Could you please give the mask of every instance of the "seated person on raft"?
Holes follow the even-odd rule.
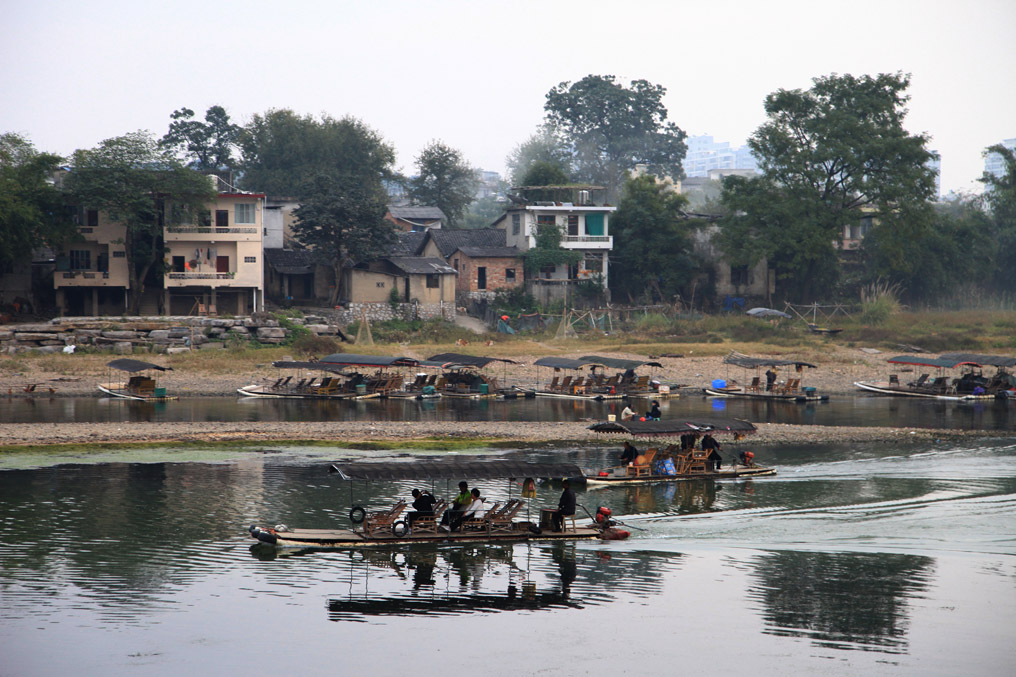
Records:
[[[453,519],[460,517],[463,512],[467,509],[472,502],[473,498],[468,488],[468,483],[462,480],[459,484],[460,493],[456,496],[448,510],[444,514],[441,520],[441,524],[445,526],[449,525]]]
[[[574,517],[576,510],[576,497],[573,490],[571,489],[569,480],[566,479],[562,481],[563,491],[559,500],[559,504],[557,510],[553,512],[551,518],[554,532],[558,532],[562,531],[564,518],[569,516]]]
[[[434,515],[434,507],[437,500],[428,492],[422,492],[418,489],[413,489],[412,492],[414,499],[412,506],[414,510],[407,514],[407,522],[411,531],[414,521],[422,517],[430,517]]]
[[[450,531],[455,531],[460,530],[462,524],[467,520],[476,517],[480,517],[485,512],[480,490],[474,487],[471,491],[471,496],[472,500],[469,506],[463,511],[451,519],[450,524],[446,529]]]

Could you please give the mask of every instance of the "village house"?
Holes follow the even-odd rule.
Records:
[[[441,229],[446,217],[440,208],[432,206],[400,206],[390,205],[384,218],[393,223],[402,231],[411,232],[421,232],[433,229]]]
[[[569,293],[568,287],[585,280],[597,281],[606,293],[609,277],[609,255],[613,247],[613,239],[609,232],[609,218],[617,208],[604,202],[605,188],[594,186],[541,186],[513,188],[513,205],[492,225],[506,233],[505,246],[516,248],[523,254],[536,246],[537,229],[542,226],[556,226],[561,232],[560,247],[581,253],[579,263],[571,266],[562,264],[541,270],[537,275],[526,279],[526,289],[542,302],[565,298]]]

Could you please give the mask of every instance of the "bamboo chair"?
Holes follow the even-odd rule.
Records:
[[[500,510],[492,514],[488,514],[487,518],[490,532],[511,532],[513,521],[525,503],[522,499],[512,499]]]
[[[627,466],[627,474],[636,476],[636,477],[652,473],[652,462],[658,452],[658,449],[648,449],[641,455],[645,458],[642,464]]]
[[[559,385],[559,376],[554,376],[551,382],[548,386],[548,390],[554,391],[558,389]]]
[[[413,533],[430,533],[437,534],[438,526],[443,515],[448,507],[448,503],[442,499],[435,504],[434,509],[434,514],[431,516],[425,516],[415,519],[412,526]]]
[[[368,537],[374,536],[377,532],[388,529],[392,526],[408,505],[404,500],[400,500],[390,509],[386,511],[380,511],[368,514],[364,521],[364,534]]]

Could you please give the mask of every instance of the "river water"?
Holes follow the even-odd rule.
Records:
[[[481,421],[554,421],[605,420],[609,414],[619,415],[626,404],[622,401],[601,402],[557,399],[471,400],[445,398],[424,401],[399,399],[350,401],[277,400],[230,397],[191,397],[159,404],[95,397],[0,399],[0,422],[45,423],[49,422],[156,421],[337,421],[358,420],[391,421],[442,420]],[[706,414],[738,417],[757,422],[821,425],[919,427],[976,430],[1016,430],[1016,400],[969,403],[943,402],[918,399],[860,396],[841,396],[824,403],[808,404],[708,398],[690,392],[680,397],[661,401],[663,419]],[[648,400],[636,400],[632,407],[648,407]]]
[[[634,534],[628,541],[501,545],[444,545],[286,553],[252,547],[245,527],[252,522],[310,527],[345,526],[350,500],[377,509],[410,492],[409,483],[346,484],[326,471],[329,460],[414,457],[427,452],[369,452],[332,448],[158,449],[82,458],[83,463],[56,465],[43,454],[14,454],[0,469],[0,675],[337,674],[406,675],[468,670],[486,675],[669,674],[1010,675],[1016,611],[1016,440],[972,440],[968,442],[790,447],[763,450],[759,460],[778,469],[777,476],[730,483],[697,482],[578,491],[581,506],[609,505]],[[607,464],[610,449],[459,452],[567,460],[589,468]],[[518,489],[492,480],[478,486],[495,501]],[[543,484],[530,505],[555,505],[559,489]]]

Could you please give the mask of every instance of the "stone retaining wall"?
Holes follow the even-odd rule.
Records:
[[[334,313],[335,321],[344,326],[357,321],[361,321],[365,312],[369,322],[382,322],[397,319],[410,321],[418,319],[425,320],[438,319],[455,320],[456,308],[454,303],[441,302],[436,304],[400,303],[395,304],[387,303],[351,303]]]
[[[250,317],[230,318],[196,317],[189,316],[105,318],[97,317],[62,317],[46,323],[0,325],[0,353],[31,351],[50,353],[70,351],[69,346],[90,346],[128,355],[136,350],[172,353],[197,349],[220,349],[237,340],[254,340],[267,344],[282,344],[288,338],[289,330],[280,326],[279,321],[269,314],[257,313]],[[309,315],[303,318],[289,319],[295,325],[301,325],[317,335],[335,336],[341,332],[335,318]]]

